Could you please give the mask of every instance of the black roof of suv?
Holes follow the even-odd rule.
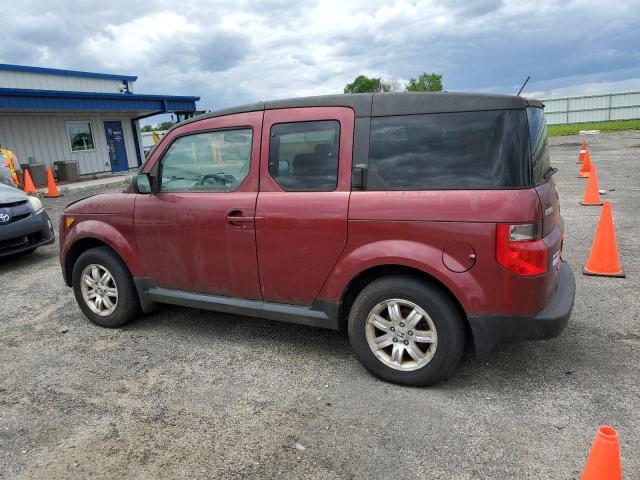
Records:
[[[195,117],[179,124],[180,125],[209,118],[232,114],[272,109],[311,107],[348,106],[354,109],[356,117],[383,116],[436,113],[515,109],[521,109],[531,106],[543,107],[542,102],[513,95],[441,92],[403,92],[401,93],[378,93],[344,94],[304,97],[259,102],[214,111],[201,116]]]

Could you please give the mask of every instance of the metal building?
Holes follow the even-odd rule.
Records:
[[[144,158],[138,120],[152,115],[173,112],[186,117],[195,112],[199,97],[139,94],[134,92],[137,77],[133,76],[0,64],[0,145],[10,149],[18,156],[20,164],[33,163],[52,164],[57,161],[76,162],[81,175],[109,172],[120,172],[139,166]]]
[[[574,97],[552,98],[541,101],[545,104],[545,117],[548,124],[562,124],[634,119],[640,118],[640,92],[625,92],[619,93]]]

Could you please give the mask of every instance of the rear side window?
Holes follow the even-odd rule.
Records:
[[[274,125],[271,130],[269,161],[269,174],[284,191],[334,191],[337,185],[340,125],[338,121],[310,121],[306,122],[284,123]]]
[[[369,190],[409,190],[522,188],[530,185],[529,162],[529,151],[525,110],[505,110],[501,111],[488,111],[378,117],[371,120]]]
[[[528,107],[527,110],[532,163],[532,172],[534,185],[538,185],[548,180],[547,173],[551,170],[550,157],[547,138],[547,127],[542,108],[534,107]]]

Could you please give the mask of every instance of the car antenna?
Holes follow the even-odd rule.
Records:
[[[528,76],[520,89],[517,94],[517,96],[521,96],[520,95],[530,78],[530,76]]]

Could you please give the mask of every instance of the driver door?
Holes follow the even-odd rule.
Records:
[[[154,183],[153,193],[136,195],[134,222],[139,256],[148,274],[157,287],[251,299],[261,299],[257,263],[255,229],[255,209],[258,187],[258,164],[263,111],[207,119],[186,125],[171,132],[161,145],[163,151],[156,151],[142,171],[152,175]]]

